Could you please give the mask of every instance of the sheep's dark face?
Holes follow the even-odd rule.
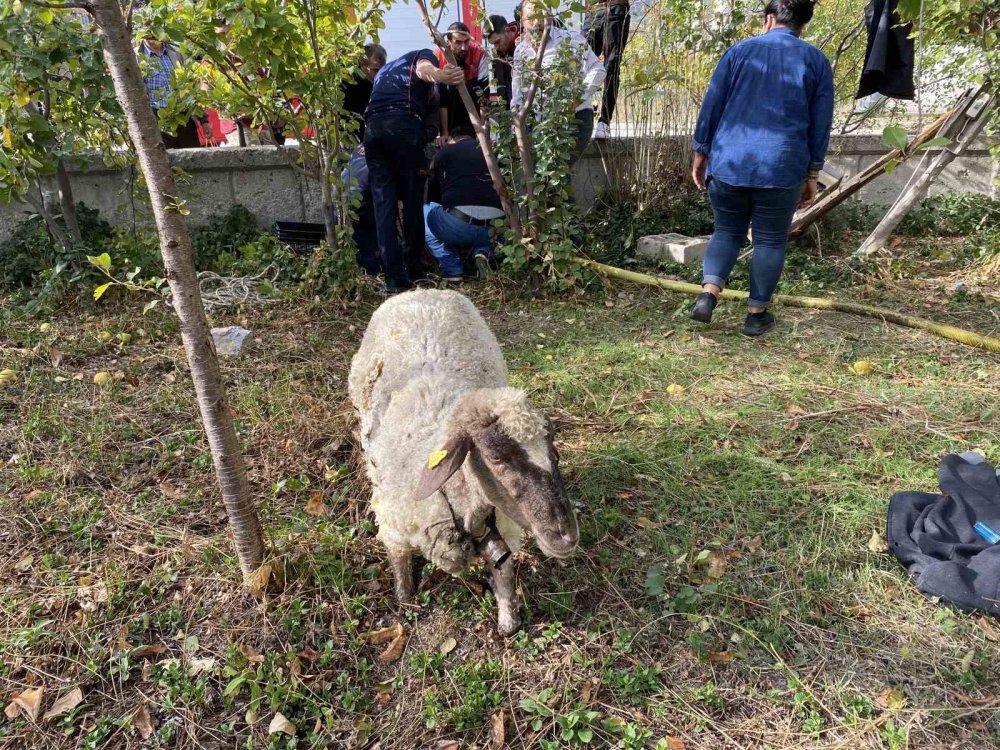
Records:
[[[489,494],[496,504],[497,508],[519,525],[531,531],[543,552],[549,556],[560,558],[569,556],[579,543],[579,531],[575,515],[566,495],[563,480],[559,470],[559,457],[554,445],[554,430],[546,419],[546,429],[531,439],[520,442],[507,435],[496,422],[473,438],[474,447],[469,458],[476,463],[480,478],[498,485]]]

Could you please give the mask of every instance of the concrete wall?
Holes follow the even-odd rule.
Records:
[[[253,212],[261,226],[270,226],[278,220],[321,222],[318,189],[290,166],[288,156],[271,147],[179,150],[170,153],[172,163],[190,176],[190,184],[181,190],[191,210],[190,221],[203,224],[210,216],[225,212],[232,204],[241,203]],[[98,157],[70,170],[76,199],[96,209],[113,224],[150,223],[143,188],[138,186],[136,176],[131,170],[107,167]],[[613,173],[630,159],[636,143],[629,138],[593,144],[575,168],[574,181],[579,205],[591,207],[597,194],[608,185],[609,172]],[[935,191],[978,192],[1000,197],[1000,160],[990,157],[987,145],[983,142],[948,167],[935,187]],[[834,137],[827,168],[848,178],[886,152],[878,135],[854,135]],[[891,175],[881,176],[861,192],[860,198],[875,205],[887,205],[896,197],[912,173],[913,166],[904,163]],[[0,206],[0,240],[6,239],[32,209],[23,205]],[[676,143],[678,158],[688,159],[682,143]],[[135,188],[136,199],[132,201],[130,188]]]

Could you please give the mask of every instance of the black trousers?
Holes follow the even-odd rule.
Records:
[[[619,4],[602,8],[587,17],[584,27],[584,31],[590,45],[596,55],[603,58],[606,74],[601,110],[599,121],[608,125],[613,117],[617,100],[621,59],[628,40],[631,16],[629,4]]]
[[[399,115],[386,117],[367,122],[365,137],[365,156],[369,171],[369,181],[374,207],[378,246],[387,283],[403,285],[422,276],[424,272],[422,257],[424,240],[423,199],[424,179],[419,172],[425,167],[424,144],[421,120],[414,116]],[[400,242],[397,227],[397,201],[403,203],[403,246]]]

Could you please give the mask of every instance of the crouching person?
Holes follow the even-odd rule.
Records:
[[[452,130],[450,142],[436,154],[431,164],[428,191],[429,202],[425,207],[426,244],[439,263],[441,274],[445,280],[454,281],[461,280],[465,274],[463,251],[470,252],[479,278],[486,278],[494,246],[490,224],[504,216],[500,200],[493,186],[484,155],[471,127],[463,126]]]
[[[376,276],[383,272],[381,257],[379,250],[374,206],[369,181],[369,177],[364,144],[359,144],[352,153],[348,165],[343,171],[341,177],[357,215],[352,223],[353,239],[356,246],[356,261],[366,274]]]

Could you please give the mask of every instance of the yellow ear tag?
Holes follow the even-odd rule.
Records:
[[[448,450],[441,450],[430,453],[427,466],[430,470],[436,468],[448,454]]]

